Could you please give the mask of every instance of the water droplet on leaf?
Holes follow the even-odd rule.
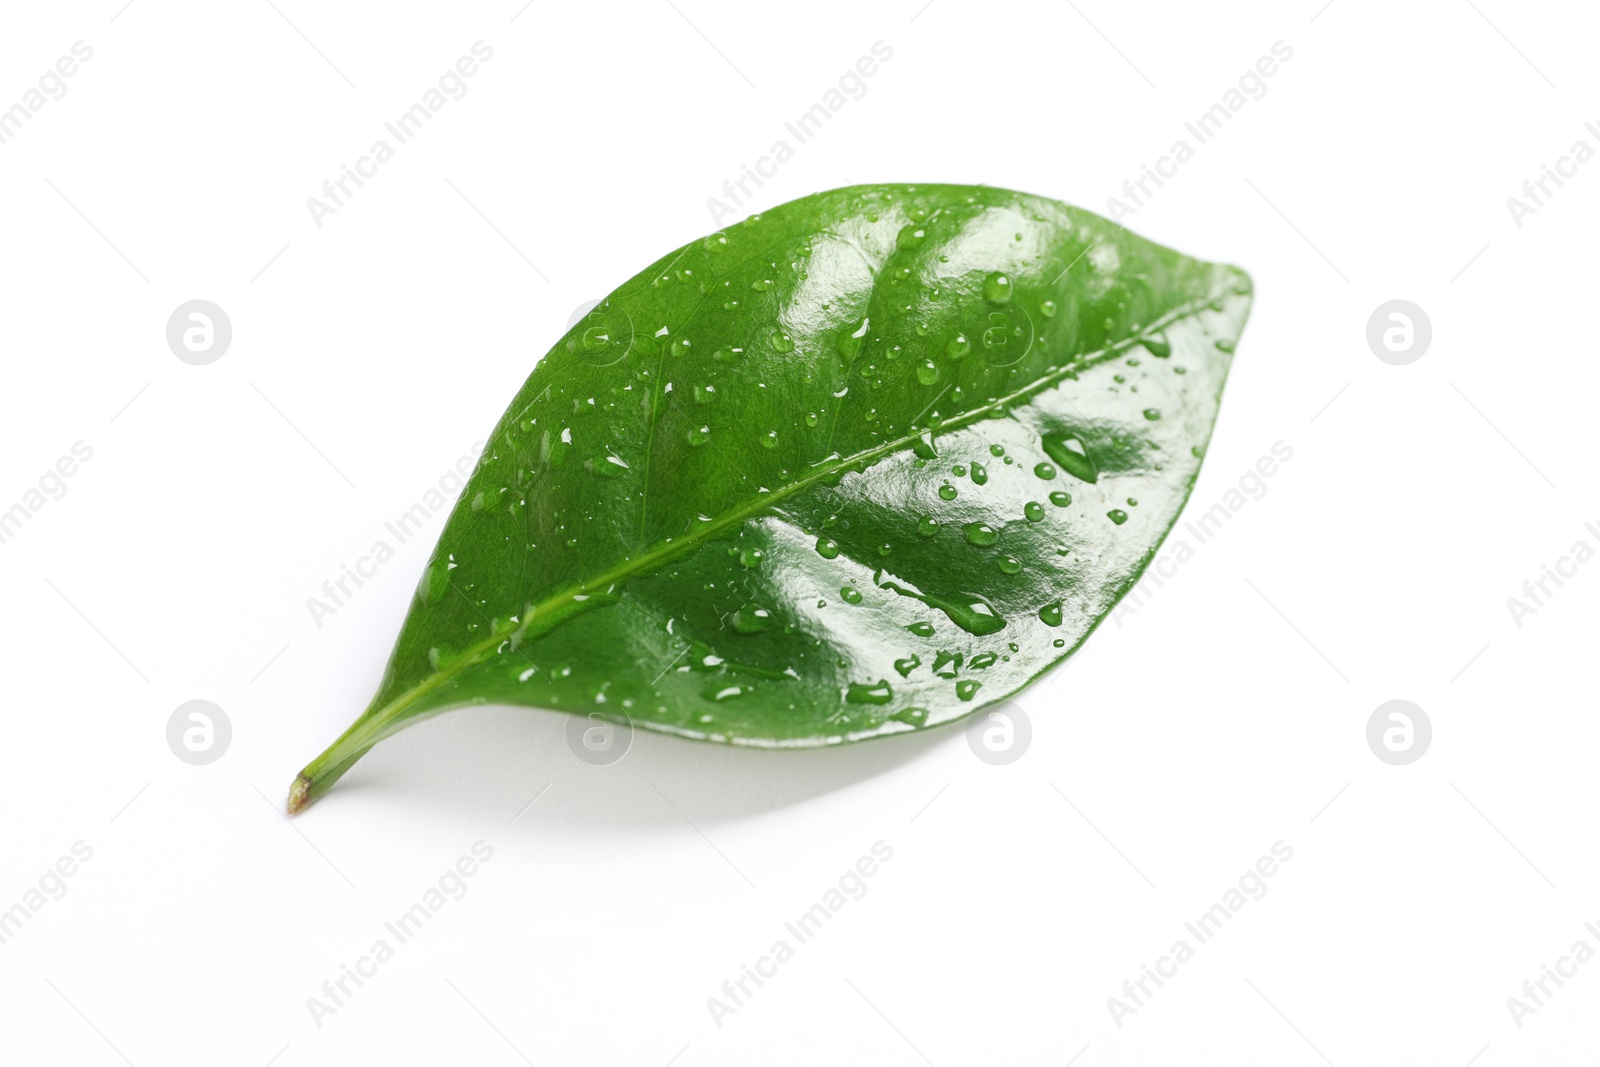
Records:
[[[970,522],[963,525],[962,529],[966,540],[971,544],[979,546],[987,546],[995,544],[999,537],[999,533],[986,523],[980,522]]]
[[[865,683],[851,682],[847,688],[845,699],[847,703],[859,704],[883,705],[892,702],[893,694],[887,680],[880,680],[874,683]]]
[[[767,630],[771,623],[771,616],[767,609],[757,607],[750,605],[745,605],[736,612],[733,618],[733,626],[736,631],[746,634],[758,633]]]
[[[929,595],[924,598],[926,603],[941,610],[954,622],[965,631],[976,636],[985,636],[1003,629],[1007,622],[982,598],[969,594],[960,594],[954,597],[948,598]]]
[[[1050,434],[1043,437],[1042,445],[1048,456],[1070,474],[1085,482],[1092,483],[1097,482],[1098,472],[1084,445],[1077,437],[1066,434]]]

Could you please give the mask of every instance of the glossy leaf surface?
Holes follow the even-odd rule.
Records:
[[[1252,293],[1247,275],[1157,246],[1100,217],[1056,202],[981,186],[876,186],[841,189],[792,202],[680,248],[621,286],[553,346],[510,405],[446,525],[369,710],[295,782],[291,811],[322,792],[374,743],[422,716],[465,704],[498,703],[607,715],[689,738],[767,746],[827,745],[943,724],[1011,696],[1078,646],[1141,573],[1180,511],[1198,470]]]

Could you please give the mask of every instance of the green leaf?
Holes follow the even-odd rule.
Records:
[[[500,421],[429,562],[375,698],[353,727],[301,773],[290,795],[291,811],[317,797],[375,743],[427,715],[468,704],[514,704],[604,716],[688,738],[772,747],[837,744],[944,724],[1012,696],[1075,649],[1136,580],[1178,515],[1199,468],[1252,289],[1244,272],[1178,255],[1093,214],[1052,201],[984,186],[863,186],[798,199],[680,248],[625,283],[568,332],[539,363]]]

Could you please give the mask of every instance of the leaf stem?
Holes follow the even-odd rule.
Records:
[[[324,793],[377,743],[397,730],[406,717],[404,713],[423,696],[439,686],[466,667],[477,662],[504,641],[502,637],[492,637],[473,647],[455,661],[436,672],[380,708],[368,710],[323,752],[303,768],[291,786],[286,807],[290,815],[297,814]]]

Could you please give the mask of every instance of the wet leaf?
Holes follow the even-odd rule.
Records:
[[[981,186],[879,186],[842,189],[791,202],[678,249],[621,286],[561,338],[535,369],[500,421],[426,568],[376,697],[352,728],[300,775],[290,796],[293,811],[321,793],[375,743],[422,717],[464,704],[499,703],[606,716],[689,738],[758,746],[820,746],[937,726],[1012,696],[1075,649],[1138,577],[1178,515],[1197,473],[1252,292],[1244,272],[1175,254],[1090,213],[1035,197]]]

